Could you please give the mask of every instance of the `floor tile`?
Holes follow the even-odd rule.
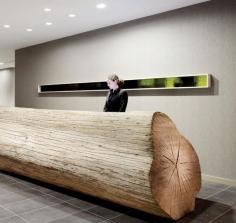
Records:
[[[22,201],[29,198],[38,196],[42,196],[43,194],[40,192],[36,190],[31,189],[27,189],[29,190],[19,191],[16,193],[12,192],[6,193],[0,195],[0,205],[4,206],[10,203],[12,203],[18,201]]]
[[[96,206],[96,207],[89,209],[89,213],[90,212],[99,216],[101,216],[107,219],[113,218],[121,214],[122,214],[119,210],[115,210],[100,206]]]
[[[31,187],[40,191],[47,194],[52,193],[54,190],[48,187],[43,186],[39,185],[32,185]]]
[[[203,181],[202,184],[202,188],[208,187],[209,189],[209,187],[221,190],[226,189],[228,186],[229,185],[218,183],[206,181]]]
[[[31,189],[25,185],[21,184],[17,182],[15,183],[10,184],[3,186],[5,185],[1,185],[0,188],[0,193],[7,193],[12,192],[16,193],[20,192],[24,190]]]
[[[48,194],[62,200],[67,201],[72,199],[75,198],[75,197],[65,193],[63,193],[56,191],[49,191],[51,192],[47,193]]]
[[[128,215],[126,214],[123,215],[121,215],[116,217],[112,219],[111,220],[116,223],[146,223],[149,221],[141,219],[137,217]]]
[[[236,187],[231,186],[231,188],[230,186],[227,190],[231,191],[236,193]]]
[[[6,177],[2,175],[0,175],[0,188],[2,184],[3,185],[7,185],[15,183],[17,183],[17,181],[13,179]]]
[[[151,215],[109,202],[104,201],[96,198],[61,188],[24,177],[12,174],[12,175],[0,171],[0,223],[44,223],[48,222],[59,223],[97,223],[95,222],[104,223],[169,223],[174,221],[156,216]],[[200,197],[196,201],[196,207],[194,212],[190,213],[176,222],[179,223],[219,223],[223,222],[227,223],[236,222],[235,218],[236,206],[236,187],[231,187],[221,184],[203,181],[201,192],[196,196]]]
[[[52,221],[66,216],[71,214],[76,213],[81,211],[82,210],[66,203],[62,203],[54,206],[46,207],[33,211],[25,213],[19,214],[21,217],[25,219],[31,223],[44,223]]]
[[[39,181],[35,180],[31,178],[29,178],[22,176],[15,176],[15,178],[13,179],[18,180],[16,181],[22,184],[29,185],[27,186],[32,186],[37,185]]]
[[[212,222],[215,223],[235,223],[236,221],[236,209],[231,209],[231,210],[227,212],[222,216],[218,218],[214,221]]]
[[[205,182],[201,184],[203,185],[202,186],[200,191],[198,192],[197,197],[200,198],[206,198],[213,195],[218,192],[222,192],[221,191],[226,189],[228,186],[223,184],[219,184],[210,182]]]
[[[12,211],[17,214],[20,213],[22,213],[34,210],[44,207],[53,205],[58,204],[64,202],[52,196],[48,195],[44,195],[44,196],[35,197],[21,201],[11,203],[4,206],[6,208]]]
[[[15,216],[12,217],[8,218],[1,219],[3,220],[0,219],[0,223],[30,223],[25,221],[19,217]]]
[[[196,196],[197,198],[201,198],[205,199],[217,193],[222,191],[222,189],[219,189],[210,187],[207,187],[203,188],[198,192]]]
[[[13,181],[17,181],[19,179],[14,175],[9,174],[11,173],[4,172],[0,172],[0,178],[6,178]]]
[[[84,200],[82,200],[78,198],[74,198],[67,201],[67,203],[69,203],[78,207],[84,210],[85,209],[89,209],[94,207],[98,205],[95,204]]]
[[[45,183],[30,179],[18,179],[17,182],[22,184],[28,187],[33,188],[39,190],[43,192],[49,192],[53,190],[49,188],[52,187],[53,189],[53,185],[50,185]]]
[[[0,219],[13,216],[14,214],[11,212],[1,207],[0,208]]]
[[[185,217],[184,217],[179,220],[175,222],[178,223],[200,223],[202,222],[196,219],[193,219]]]
[[[4,176],[9,178],[22,185],[22,184],[26,186],[27,187],[38,189],[38,190],[46,192],[51,191],[50,187],[54,188],[52,187],[54,186],[37,180],[22,176],[14,175],[4,175]],[[1,178],[1,174],[0,176]]]
[[[220,192],[214,195],[209,197],[208,199],[214,201],[225,204],[231,206],[232,206],[236,205],[236,192],[230,190],[227,190]]]
[[[187,218],[190,218],[198,222],[198,221],[202,223],[206,223],[214,219],[222,214],[226,211],[230,209],[230,206],[219,203],[218,202],[201,199],[196,199],[196,206],[194,211],[193,212],[186,215]]]
[[[76,214],[71,215],[51,222],[49,223],[97,223],[104,222],[105,220],[105,219],[99,216],[97,216],[89,212],[85,212],[80,212]]]
[[[109,220],[105,220],[105,221],[100,222],[103,223],[115,223]]]
[[[135,211],[128,212],[130,213],[123,214],[111,219],[110,220],[116,223],[172,223],[173,221],[169,219],[156,216],[144,213],[144,212],[133,210]]]

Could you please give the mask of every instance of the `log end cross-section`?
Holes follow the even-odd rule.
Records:
[[[194,209],[195,203],[195,195],[200,190],[201,184],[201,174],[199,162],[197,155],[192,146],[179,132],[169,117],[162,113],[156,112],[153,116],[152,128],[153,146],[154,148],[153,161],[151,166],[150,175],[151,188],[154,198],[161,208],[173,219],[178,219]]]

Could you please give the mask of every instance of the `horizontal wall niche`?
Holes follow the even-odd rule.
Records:
[[[177,76],[178,75],[173,76],[154,78],[141,79],[125,80],[124,89],[131,90],[142,90],[165,89],[170,89],[203,88],[207,88],[211,87],[211,74],[197,74],[199,75]],[[108,89],[106,81],[101,82],[94,82],[76,83],[58,84],[38,85],[38,93],[46,93],[69,92],[92,91],[107,91]]]

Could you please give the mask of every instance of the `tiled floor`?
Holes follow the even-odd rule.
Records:
[[[8,174],[4,172],[0,172],[0,223],[75,223],[163,223],[168,223],[173,221],[150,215],[121,206],[113,204],[97,199],[77,193],[30,180],[26,178]],[[236,222],[236,187],[231,187],[221,184],[203,182],[202,189],[198,195],[195,211],[178,221],[178,223],[186,223],[190,222],[195,223],[231,223]]]

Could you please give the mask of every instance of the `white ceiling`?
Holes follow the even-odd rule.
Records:
[[[76,34],[111,25],[116,24],[135,19],[148,16],[175,9],[207,1],[208,0],[0,0],[0,62],[4,62],[4,65],[0,65],[0,69],[11,66],[14,62],[14,50],[20,48],[45,42]],[[97,9],[95,4],[104,2],[108,6],[104,9]],[[76,14],[76,18],[69,18],[67,15],[71,13]],[[52,12],[45,12],[43,8],[51,8]],[[53,22],[52,26],[46,26],[44,22]],[[12,27],[7,29],[2,26],[7,24]],[[26,32],[27,27],[34,30],[31,32]]]

